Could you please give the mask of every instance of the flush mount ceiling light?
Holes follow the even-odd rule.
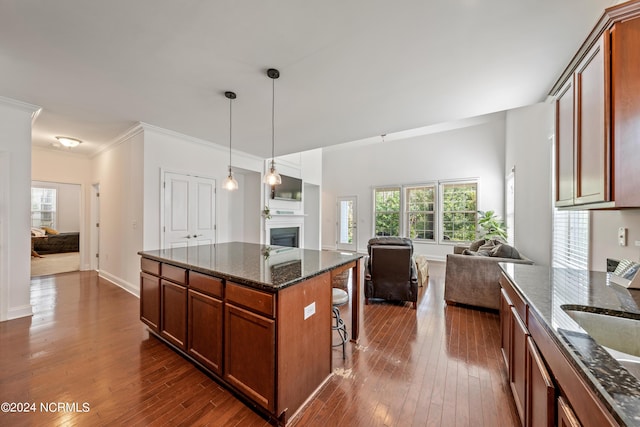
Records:
[[[81,145],[82,141],[74,138],[59,136],[54,137],[58,140],[60,144],[68,148],[72,148],[77,147],[80,143]]]
[[[231,151],[232,141],[232,100],[236,98],[236,93],[229,91],[225,92],[225,97],[229,99],[229,158],[228,177],[224,181],[222,187],[230,191],[237,190],[238,188],[238,182],[233,176],[231,161],[232,149]]]
[[[275,134],[274,127],[275,93],[275,79],[279,78],[280,74],[277,69],[268,69],[267,72],[268,77],[272,79],[272,151],[271,166],[269,172],[265,175],[264,179],[264,183],[272,186],[276,185],[281,184],[281,177],[277,171],[275,167],[275,162],[274,149],[275,143],[274,132]]]

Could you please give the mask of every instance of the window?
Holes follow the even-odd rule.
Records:
[[[408,234],[409,238],[413,239],[434,240],[435,232],[435,211],[436,189],[435,185],[426,185],[428,186],[405,187],[405,198],[406,204],[405,211]]]
[[[590,224],[588,211],[570,211],[554,209],[553,224],[553,251],[552,266],[584,270],[588,270],[589,244],[589,230]]]
[[[473,241],[476,237],[477,223],[477,182],[450,182],[440,184],[441,195],[442,235],[440,239],[444,241],[461,242]]]
[[[391,187],[389,188],[376,188],[374,194],[374,212],[375,236],[400,236],[400,187]]]
[[[44,227],[44,226],[56,229],[57,190],[52,188],[31,187],[31,226],[39,228]]]

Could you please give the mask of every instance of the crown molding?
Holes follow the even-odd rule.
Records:
[[[110,142],[106,144],[101,146],[88,157],[94,158],[101,154],[110,150],[116,147],[126,141],[144,132],[144,130],[140,123],[136,123],[135,125],[120,135],[115,138]]]
[[[228,154],[228,146],[194,137],[174,131],[152,125],[142,122],[138,123],[145,131],[149,131],[179,139],[183,141],[192,143],[215,149]],[[245,157],[244,158],[261,162],[266,159],[238,150],[232,149],[232,154]]]
[[[21,101],[1,96],[0,97],[0,104],[1,104],[24,111],[32,114],[32,120],[35,120],[42,108],[39,106]]]

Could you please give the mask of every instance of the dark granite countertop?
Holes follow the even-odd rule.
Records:
[[[144,257],[207,274],[256,288],[274,292],[325,272],[359,259],[363,255],[334,251],[323,251],[275,246],[267,246],[253,243],[231,242],[211,245],[205,245],[181,248],[141,251],[138,254]]]
[[[620,317],[640,319],[640,290],[629,290],[616,284],[609,282],[607,273],[507,263],[500,263],[501,267],[514,284],[533,312],[542,323],[559,347],[620,424],[630,426],[640,426],[640,373],[628,370],[568,315],[566,311],[571,309]]]

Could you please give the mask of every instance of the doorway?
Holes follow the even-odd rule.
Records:
[[[55,274],[80,270],[82,214],[82,185],[74,184],[40,181],[32,181],[31,190],[31,238],[32,242],[31,261],[31,277]]]
[[[337,198],[337,215],[338,219],[337,224],[337,249],[340,250],[356,252],[357,250],[357,226],[356,222],[357,216],[357,200],[356,196],[346,196]]]

